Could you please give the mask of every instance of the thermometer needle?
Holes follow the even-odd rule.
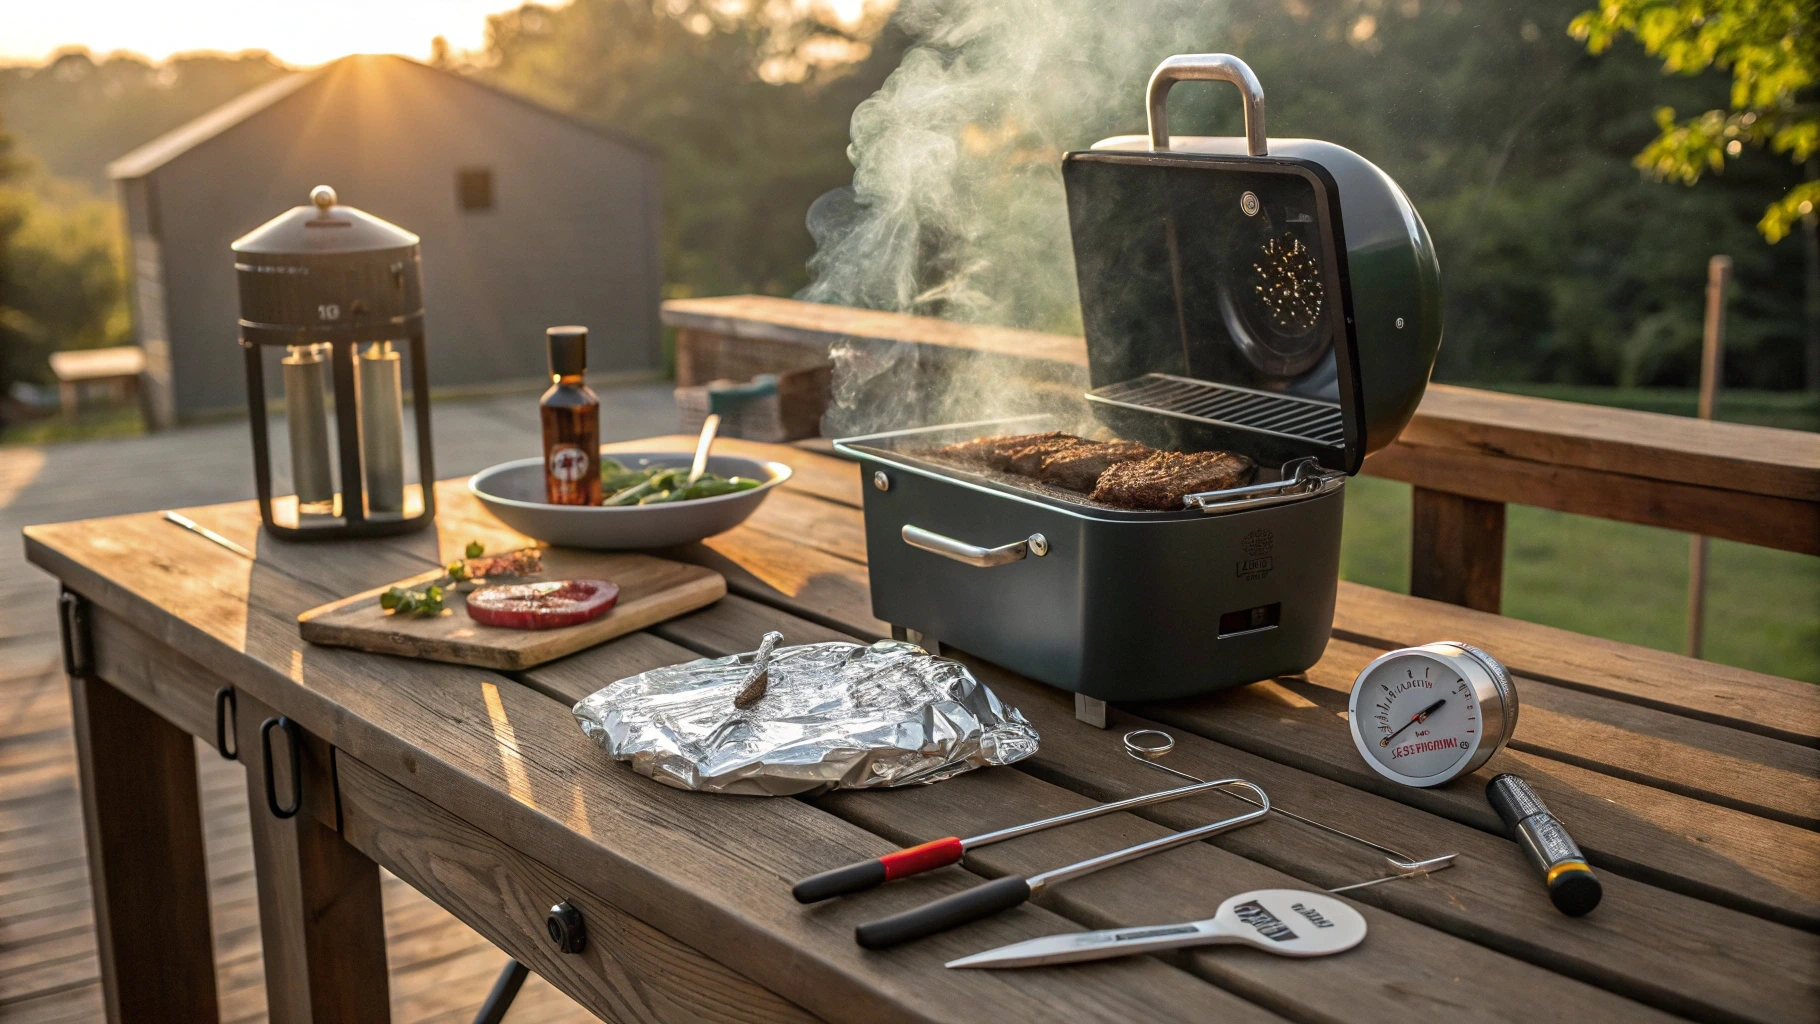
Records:
[[[1407,723],[1388,736],[1380,740],[1380,747],[1387,746],[1403,731],[1415,724],[1425,721],[1427,717],[1445,704],[1445,697],[1437,700],[1419,712]]]

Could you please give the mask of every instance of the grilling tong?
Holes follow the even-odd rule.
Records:
[[[854,934],[859,944],[870,949],[886,948],[946,930],[1022,904],[1047,885],[1065,881],[1229,831],[1262,819],[1270,810],[1269,798],[1262,789],[1245,780],[1236,779],[1215,780],[1090,808],[965,840],[949,840],[953,845],[939,848],[939,856],[954,850],[952,859],[920,866],[897,875],[915,873],[958,860],[967,843],[977,846],[1137,806],[1144,806],[1219,787],[1240,786],[1256,794],[1256,810],[1027,877],[1008,875],[896,915],[857,926]],[[885,861],[880,859],[825,874],[834,875]],[[795,891],[802,900],[801,884]]]
[[[1172,736],[1157,730],[1137,730],[1124,736],[1126,754],[1155,768],[1192,780],[1192,784],[1099,805],[966,838],[946,837],[814,875],[795,884],[793,894],[800,903],[812,903],[877,887],[887,881],[911,876],[959,862],[967,850],[1114,813],[1154,805],[1217,789],[1256,807],[1253,811],[1031,876],[1008,876],[856,928],[856,940],[866,948],[881,949],[931,935],[1024,903],[1044,886],[1065,881],[1254,823],[1273,810],[1267,794],[1253,783],[1237,778],[1202,780],[1155,762],[1175,746]],[[1395,874],[1327,891],[1340,892],[1402,878],[1417,877],[1451,866],[1455,854],[1419,860],[1278,807],[1278,813],[1361,844],[1386,856]],[[1234,791],[1236,787],[1251,790],[1256,799]]]

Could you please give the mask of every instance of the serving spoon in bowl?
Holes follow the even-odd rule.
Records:
[[[705,474],[710,450],[721,422],[721,417],[717,414],[710,413],[704,420],[695,451],[687,484],[694,484]]]

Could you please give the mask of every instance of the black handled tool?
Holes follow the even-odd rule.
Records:
[[[1221,779],[1173,788],[1104,804],[967,838],[946,837],[814,875],[799,882],[793,887],[793,894],[800,903],[811,903],[876,887],[887,881],[918,874],[958,862],[967,850],[1116,812],[1165,802],[1223,787],[1250,784],[1238,779]]]
[[[1021,904],[1043,887],[1082,876],[1250,824],[1269,814],[1270,800],[1262,789],[1245,780],[1220,780],[1224,783],[1248,788],[1257,796],[1257,810],[1031,876],[1007,876],[890,917],[858,926],[855,931],[856,942],[869,949],[881,949],[928,936]]]
[[[1578,917],[1596,908],[1602,897],[1602,887],[1570,835],[1525,781],[1514,774],[1505,773],[1494,777],[1487,786],[1487,797],[1510,833],[1545,882],[1552,902],[1563,914]]]

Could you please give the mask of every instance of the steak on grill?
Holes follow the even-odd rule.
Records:
[[[1100,475],[1091,496],[1092,500],[1132,509],[1169,511],[1182,509],[1185,495],[1234,487],[1248,483],[1256,469],[1252,460],[1236,453],[1220,451],[1185,453],[1159,451],[1139,461],[1120,462],[1110,466]]]
[[[1085,493],[1093,489],[1104,470],[1115,463],[1145,458],[1156,451],[1144,445],[1126,441],[1095,442],[1060,431],[1037,434],[982,437],[939,448],[934,455],[1027,477],[1060,487]]]
[[[1033,475],[1039,480],[1060,487],[1085,493],[1091,492],[1107,469],[1115,464],[1144,459],[1155,453],[1155,449],[1135,442],[1115,441],[1111,442],[1085,442],[1045,455]]]
[[[933,454],[958,461],[978,464],[1001,470],[1008,470],[1015,454],[1020,450],[1033,445],[1042,446],[1065,447],[1082,439],[1060,431],[1036,434],[986,436],[937,448]]]

